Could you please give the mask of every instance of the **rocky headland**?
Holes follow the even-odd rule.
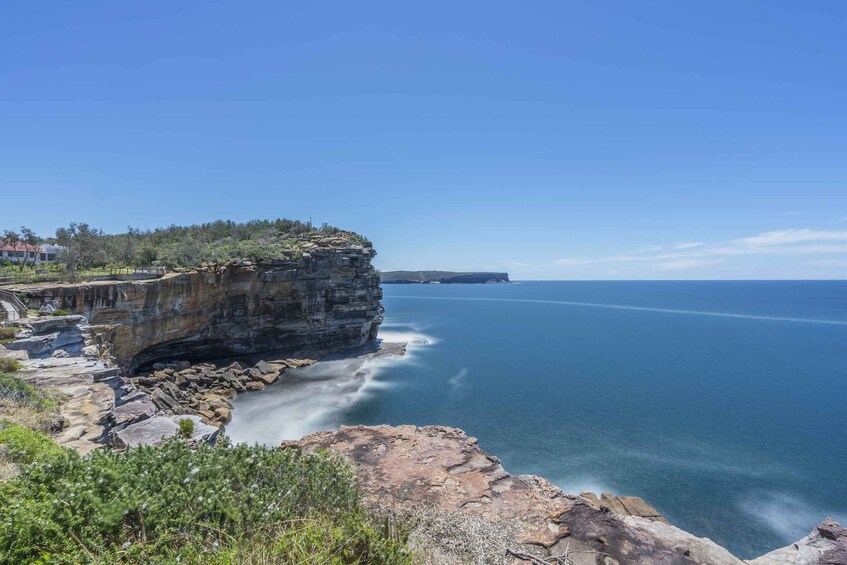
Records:
[[[385,271],[380,274],[384,284],[472,284],[505,283],[510,282],[508,273],[496,272],[459,272],[437,271]]]
[[[359,347],[376,337],[382,318],[380,277],[371,264],[375,250],[345,237],[309,236],[303,243],[295,256],[260,263],[245,261],[168,274],[159,279],[139,281],[103,281],[84,284],[42,285],[11,288],[31,309],[50,303],[67,312],[84,316],[101,342],[111,347],[109,354],[118,365],[131,371],[163,359],[199,360],[241,355],[263,351],[310,350],[329,352]]]

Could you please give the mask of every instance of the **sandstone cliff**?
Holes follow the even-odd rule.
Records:
[[[34,309],[51,300],[70,313],[84,315],[105,344],[110,344],[112,357],[122,366],[133,369],[160,359],[177,358],[197,359],[275,350],[311,350],[322,352],[355,348],[376,337],[382,318],[380,278],[371,265],[374,250],[341,238],[314,238],[301,256],[257,264],[249,262],[168,275],[156,280],[41,286],[14,289]]]

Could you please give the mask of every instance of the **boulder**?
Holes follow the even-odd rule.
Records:
[[[255,381],[248,383],[246,386],[246,390],[251,391],[256,391],[263,390],[264,386],[265,386],[263,382],[259,381]]]
[[[268,363],[264,361],[260,361],[253,366],[263,374],[267,374],[272,372],[275,370],[273,366]]]
[[[184,416],[155,416],[141,422],[130,425],[114,433],[113,442],[117,448],[126,448],[144,445],[159,445],[169,438],[177,435],[179,431],[179,420],[184,419],[191,419],[194,423],[194,430],[190,440],[198,442],[204,442],[212,444],[216,441],[219,432],[219,428],[205,424],[199,415],[186,415]]]
[[[134,401],[147,399],[149,401],[149,394],[142,391],[131,391],[119,397],[116,397],[120,404],[126,404]]]
[[[218,406],[214,408],[214,412],[218,415],[221,420],[228,422],[231,418],[231,412],[230,408],[223,406]]]
[[[274,369],[274,370],[268,373],[263,373],[259,378],[259,382],[265,385],[269,385],[272,384],[278,380],[280,374],[279,370]]]
[[[138,399],[123,404],[114,408],[112,412],[112,418],[115,425],[120,426],[126,425],[141,421],[155,415],[158,411],[155,405],[149,399]]]
[[[183,414],[183,409],[180,403],[171,396],[160,389],[154,391],[151,396],[152,402],[162,411],[175,414]]]

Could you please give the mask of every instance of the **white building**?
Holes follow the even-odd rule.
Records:
[[[22,242],[17,244],[16,246],[4,241],[0,241],[0,261],[4,260],[8,260],[14,263],[24,262],[41,263],[51,263],[56,261],[59,254],[66,247],[48,244],[33,246],[27,245]]]

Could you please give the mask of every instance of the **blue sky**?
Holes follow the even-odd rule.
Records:
[[[0,228],[28,224],[44,236],[74,220],[111,231],[230,218],[290,217],[334,224],[364,233],[376,243],[379,268],[508,270],[515,279],[847,278],[847,3],[843,2],[483,2],[344,2],[332,3],[226,2],[3,2],[0,14]]]

